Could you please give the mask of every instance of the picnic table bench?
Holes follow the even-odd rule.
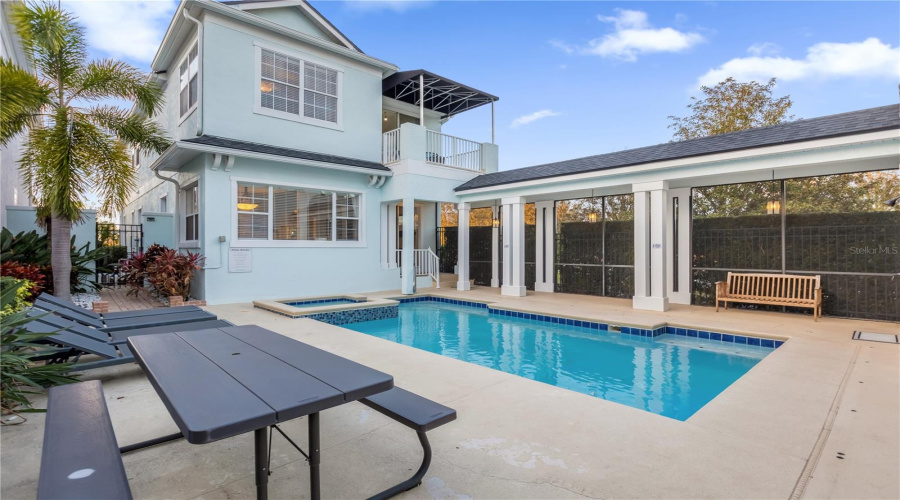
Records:
[[[419,485],[431,462],[431,448],[425,433],[456,418],[455,410],[394,386],[391,376],[257,326],[229,327],[128,338],[128,343],[181,432],[118,448],[99,381],[87,382],[51,388],[38,499],[99,498],[132,498],[120,455],[182,438],[193,444],[202,444],[253,431],[257,498],[267,499],[271,432],[280,432],[310,463],[310,498],[320,498],[319,475],[320,456],[319,411],[356,400],[416,431],[424,452],[423,464],[412,477],[370,498],[386,499]],[[278,423],[308,415],[309,449],[305,452],[279,428]],[[72,480],[71,473],[87,467],[97,472],[90,474]]]
[[[715,309],[718,313],[720,302],[724,303],[726,311],[729,302],[735,302],[807,308],[812,308],[815,322],[822,315],[822,293],[819,275],[811,276],[779,274],[745,273],[738,273],[728,272],[726,281],[720,281],[715,284],[716,296]]]

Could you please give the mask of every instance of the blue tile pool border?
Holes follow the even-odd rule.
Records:
[[[257,305],[253,307],[293,319],[302,318],[307,318],[338,326],[340,325],[368,321],[393,318],[397,317],[398,313],[397,305],[392,305],[376,307],[354,308],[329,312],[290,314],[278,311]]]
[[[367,302],[366,298],[355,299],[344,297],[338,298],[319,299],[311,300],[305,300],[286,302],[281,302],[286,305],[295,307],[316,304],[341,303],[351,304],[356,303]]]
[[[665,334],[755,346],[773,348],[777,348],[784,344],[784,340],[769,339],[760,337],[732,334],[675,326],[662,326],[650,329],[636,327],[622,326],[618,328],[620,333],[652,338]],[[394,299],[401,303],[428,302],[437,302],[488,309],[489,314],[570,326],[580,327],[604,331],[614,331],[609,324],[585,320],[518,311],[492,307],[485,303],[468,301],[434,296],[398,298]]]

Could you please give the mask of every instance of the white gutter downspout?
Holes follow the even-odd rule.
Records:
[[[185,18],[191,21],[197,25],[198,33],[198,73],[199,77],[198,86],[198,110],[200,114],[196,134],[198,137],[203,135],[204,115],[205,117],[203,102],[204,73],[203,68],[204,47],[203,26],[202,22],[190,15],[186,7],[182,12]]]
[[[173,227],[175,232],[175,241],[176,248],[181,241],[180,232],[180,225],[179,208],[181,193],[181,186],[179,182],[174,179],[177,173],[170,177],[163,177],[156,168],[152,170],[154,176],[166,182],[170,182],[174,184],[176,188],[174,219]]]

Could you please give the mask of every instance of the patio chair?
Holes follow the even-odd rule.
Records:
[[[193,322],[213,320],[217,319],[215,315],[201,309],[155,314],[122,318],[108,319],[104,317],[99,319],[83,313],[66,308],[39,298],[35,303],[33,307],[40,310],[53,313],[58,316],[91,327],[108,332],[156,326],[175,325]]]
[[[114,345],[90,336],[81,335],[40,320],[28,322],[27,330],[33,333],[44,333],[48,335],[43,342],[63,347],[49,356],[40,356],[49,363],[59,363],[71,360],[77,362],[83,354],[90,354],[98,356],[100,360],[81,363],[74,366],[72,371],[80,371],[134,362],[135,360],[133,355],[126,345]]]
[[[191,305],[186,306],[168,307],[128,311],[122,311],[99,314],[79,306],[72,302],[58,298],[46,292],[37,297],[36,302],[45,302],[63,308],[90,318],[105,320],[103,319],[113,320],[137,317],[152,316],[162,314],[168,314],[195,311],[203,311],[199,307]]]
[[[199,330],[204,329],[229,327],[235,325],[225,320],[215,319],[170,325],[146,327],[108,332],[88,327],[73,321],[51,314],[46,314],[37,310],[32,310],[28,314],[33,317],[37,317],[36,322],[46,323],[59,329],[65,329],[73,333],[114,345],[123,344],[127,341],[128,337],[153,334]]]

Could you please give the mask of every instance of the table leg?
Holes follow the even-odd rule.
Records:
[[[268,477],[269,473],[268,468],[268,426],[254,431],[255,445],[255,478],[257,494],[257,500],[267,500],[268,493],[267,489]]]
[[[319,475],[320,451],[319,412],[308,415],[309,452],[310,482],[311,500],[320,500],[320,479]]]

